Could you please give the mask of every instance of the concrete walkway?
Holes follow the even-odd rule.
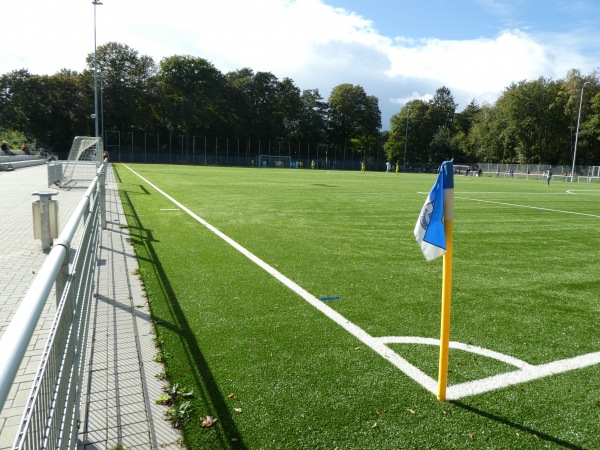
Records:
[[[153,328],[139,279],[134,274],[137,268],[137,262],[128,231],[114,176],[110,168],[107,178],[107,229],[102,231],[97,274],[96,301],[92,308],[90,338],[88,349],[82,410],[82,422],[79,432],[79,449],[107,449],[119,446],[124,449],[180,449],[180,435],[164,419],[165,406],[155,405],[154,400],[163,395],[162,384],[156,377],[164,368],[153,360],[155,353]],[[48,190],[46,165],[18,169],[11,172],[0,172],[0,222],[2,229],[0,236],[0,337],[4,332],[47,255],[41,249],[41,242],[33,238],[32,212],[31,203],[39,197],[30,195],[36,190]],[[55,300],[53,296],[46,306],[8,399],[0,415],[0,450],[11,448],[32,384],[55,312]],[[90,183],[80,183],[70,188],[60,190],[55,199],[59,201],[59,223],[65,225]]]

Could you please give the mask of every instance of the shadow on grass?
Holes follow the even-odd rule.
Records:
[[[521,424],[513,422],[503,417],[487,412],[466,404],[459,401],[452,401],[451,403],[465,410],[485,418],[511,427],[534,436],[544,441],[550,442],[564,448],[576,450],[585,450],[584,448],[569,442],[557,438],[525,426]]]
[[[154,240],[151,230],[145,229],[132,203],[128,191],[121,191],[121,197],[125,214],[131,219],[129,229],[132,237],[132,241],[146,249],[147,256],[142,256],[138,250],[137,257],[141,260],[145,260],[151,265],[163,291],[162,294],[169,310],[170,320],[165,320],[152,316],[156,328],[163,327],[178,335],[184,353],[178,354],[177,359],[185,358],[190,366],[195,369],[191,372],[195,381],[194,396],[199,395],[215,417],[218,418],[218,429],[223,430],[218,433],[219,448],[227,448],[246,449],[245,445],[227,407],[226,402],[210,369],[194,334],[172,288],[165,272],[152,244]],[[196,422],[200,421],[200,417],[193,417]],[[183,431],[185,437],[186,431],[184,426]]]

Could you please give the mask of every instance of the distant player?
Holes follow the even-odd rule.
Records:
[[[549,187],[552,177],[552,173],[551,168],[548,168],[546,176],[547,178],[547,184]]]
[[[361,174],[364,174],[366,171],[366,163],[364,159],[363,159],[361,163]]]

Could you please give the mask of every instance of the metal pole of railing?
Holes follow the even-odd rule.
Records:
[[[106,170],[108,163],[106,159],[98,172],[99,201],[100,206],[101,228],[105,230],[107,226],[106,215],[106,211],[105,190]]]

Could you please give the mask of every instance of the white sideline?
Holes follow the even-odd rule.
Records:
[[[377,338],[372,336],[321,301],[216,228],[125,164],[122,165],[129,170],[192,217],[279,281],[329,318],[399,369],[428,391],[435,395],[437,391],[437,381],[410,363],[388,347],[386,343],[412,343],[432,345],[439,345],[439,340],[431,338],[390,336]],[[505,362],[519,368],[520,370],[450,386],[447,390],[446,400],[455,400],[547,376],[593,365],[600,363],[600,352],[592,353],[536,366],[506,355],[479,347],[455,342],[451,342],[450,347],[475,353]]]
[[[459,196],[455,195],[455,199],[467,200],[477,202],[495,204],[507,206],[517,207],[529,209],[539,210],[553,212],[568,214],[585,216],[589,217],[600,218],[600,215],[596,215],[592,214],[569,211],[548,208],[525,205],[516,204],[494,201],[478,199],[471,198]]]

